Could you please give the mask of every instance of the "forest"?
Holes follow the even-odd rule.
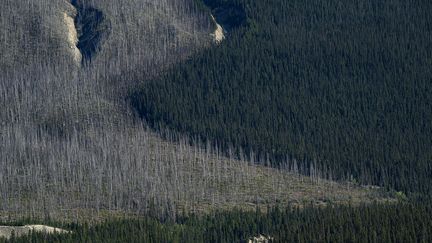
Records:
[[[430,204],[415,205],[401,204],[394,205],[378,205],[354,207],[342,206],[335,206],[323,208],[307,207],[303,209],[291,209],[269,208],[265,214],[259,210],[246,212],[237,209],[227,212],[218,212],[205,216],[180,216],[177,222],[162,222],[149,217],[142,219],[119,220],[107,221],[95,226],[71,224],[62,226],[74,231],[70,234],[45,235],[34,233],[28,236],[19,238],[13,238],[8,242],[133,242],[246,242],[253,237],[261,234],[272,238],[272,242],[377,242],[419,242],[424,243],[432,241],[432,218],[424,216],[432,214],[432,208]]]
[[[238,0],[234,1],[209,1],[214,9],[233,4],[244,9],[247,16],[245,23],[229,33],[229,39],[218,48],[207,49],[191,59],[174,67],[163,76],[143,83],[139,90],[131,90],[131,102],[140,114],[152,127],[161,131],[167,128],[180,133],[210,141],[221,148],[241,148],[248,156],[253,150],[256,161],[263,161],[269,156],[274,167],[285,161],[295,159],[308,168],[314,163],[323,171],[331,172],[332,177],[345,180],[353,178],[361,183],[378,185],[416,194],[430,195],[432,187],[432,88],[430,64],[432,60],[430,38],[432,22],[430,12],[432,5],[429,1],[421,1],[417,4],[401,0],[389,1],[317,1],[312,3],[298,0],[288,1],[279,0],[261,1]]]

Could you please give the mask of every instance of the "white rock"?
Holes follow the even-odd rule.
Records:
[[[13,233],[16,237],[18,237],[23,236],[29,234],[33,231],[36,232],[49,234],[56,233],[71,233],[71,231],[68,231],[63,229],[42,225],[27,225],[23,226],[0,226],[0,238],[2,237],[8,239],[10,239]]]

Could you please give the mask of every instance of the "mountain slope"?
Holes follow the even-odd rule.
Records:
[[[155,129],[166,129],[210,141],[226,151],[230,148],[241,148],[247,155],[253,150],[255,158],[263,163],[268,157],[274,166],[286,161],[300,161],[306,174],[316,169],[341,180],[353,178],[362,183],[379,185],[429,196],[432,189],[432,128],[431,49],[432,3],[423,0],[417,4],[405,1],[318,1],[311,3],[300,0],[286,1],[221,0],[208,1],[212,8],[245,9],[247,19],[244,24],[233,30],[224,43],[218,48],[210,49],[175,67],[164,76],[143,82],[139,90],[131,90],[131,102],[143,118]]]
[[[126,100],[127,91],[137,86],[137,80],[146,81],[158,76],[174,65],[211,46],[215,26],[208,11],[202,11],[190,1],[182,0],[113,2],[109,1],[77,1],[72,5],[66,1],[51,2],[37,1],[30,4],[20,1],[5,0],[2,6],[0,28],[6,35],[1,35],[0,118],[0,185],[0,214],[17,217],[30,215],[43,218],[69,219],[83,211],[82,217],[97,217],[103,212],[145,213],[153,209],[151,205],[158,205],[157,213],[175,215],[178,210],[205,212],[218,208],[240,207],[250,209],[258,205],[271,205],[279,202],[300,205],[311,202],[316,204],[337,203],[369,203],[373,201],[394,201],[394,196],[380,189],[361,187],[352,183],[342,184],[320,179],[316,173],[306,177],[281,170],[267,168],[222,155],[218,150],[195,141],[170,142],[151,132],[145,123],[135,117]],[[92,52],[91,62],[77,62],[77,48],[83,55],[80,41],[89,36],[91,43],[99,38],[97,33],[85,31],[98,31],[99,23],[93,23],[101,13],[110,24],[109,32]],[[90,17],[81,17],[87,21],[74,20],[75,34],[70,18],[80,16],[80,6],[87,8]],[[76,48],[70,44],[78,40]]]

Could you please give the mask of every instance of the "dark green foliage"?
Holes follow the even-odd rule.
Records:
[[[334,177],[347,179],[352,176],[362,183],[372,183],[407,191],[432,193],[432,42],[430,38],[432,29],[432,2],[422,0],[415,3],[401,0],[329,1],[280,0],[264,1],[248,0],[226,1],[210,1],[210,3],[234,3],[246,10],[247,24],[233,31],[226,42],[175,68],[162,78],[147,82],[131,96],[132,103],[143,117],[155,128],[164,127],[212,141],[225,149],[230,145],[241,147],[247,151],[253,150],[264,158],[269,153],[275,166],[288,156],[301,161],[307,166],[314,160],[322,170],[332,171]]]
[[[162,242],[243,242],[253,236],[262,234],[274,237],[274,242],[432,242],[432,207],[427,204],[419,205],[401,204],[399,205],[376,205],[356,207],[341,206],[321,208],[308,207],[302,210],[292,209],[272,209],[266,214],[258,212],[244,212],[236,210],[229,212],[219,212],[212,215],[200,217],[193,216],[180,218],[177,223],[162,223],[154,219],[128,220],[106,222],[96,226],[79,225],[72,225],[68,228],[72,230],[74,234],[48,236],[37,234],[11,241],[12,242]]]

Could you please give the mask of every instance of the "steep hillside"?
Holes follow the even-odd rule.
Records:
[[[4,0],[2,4],[0,20],[0,24],[2,28],[2,33],[0,36],[1,45],[0,54],[0,69],[3,78],[6,74],[19,73],[23,74],[21,71],[34,69],[43,66],[70,65],[71,57],[69,52],[67,51],[71,46],[67,43],[66,26],[64,22],[64,14],[73,15],[73,10],[61,1],[56,1],[48,3],[44,3],[41,1],[28,2],[24,3],[20,1]],[[56,59],[56,63],[51,61]]]
[[[179,211],[207,212],[219,208],[232,208],[236,206],[249,209],[278,203],[302,205],[310,202],[320,205],[330,203],[369,203],[375,201],[394,201],[394,195],[381,189],[360,186],[355,183],[337,183],[319,178],[318,173],[306,177],[283,170],[267,168],[221,152],[213,146],[176,136],[172,139],[165,140],[150,131],[145,122],[136,118],[127,101],[127,91],[135,88],[138,82],[145,82],[159,76],[173,66],[210,47],[219,48],[212,44],[215,25],[209,12],[196,7],[193,0],[150,0],[112,1],[104,0],[82,1],[29,2],[5,0],[0,10],[1,47],[0,72],[0,189],[0,215],[16,217],[27,216],[46,218],[67,219],[102,215],[105,211],[143,214],[156,208],[157,213],[174,216]],[[164,132],[165,137],[170,138],[169,132]]]
[[[142,128],[141,122],[136,123],[124,102],[122,91],[134,85],[130,78],[135,74],[132,70],[138,70],[143,76],[154,75],[211,43],[211,18],[198,12],[191,3],[180,1],[130,1],[126,4],[114,3],[106,1],[82,1],[71,3],[67,1],[44,2],[36,1],[31,3],[5,0],[2,4],[0,19],[1,37],[0,82],[0,150],[1,163],[0,180],[1,210],[42,213],[61,208],[66,199],[73,199],[68,207],[94,207],[83,200],[101,189],[85,183],[94,177],[96,167],[104,178],[103,186],[115,184],[114,178],[133,178],[131,163],[146,165],[141,150],[149,150],[148,154],[159,154],[154,150],[163,144],[163,140],[153,140],[148,145],[149,132]],[[87,39],[92,43],[99,38],[91,27],[96,27],[99,32],[100,24],[94,23],[96,14],[103,14],[110,27],[110,31],[93,51],[92,61],[82,64],[79,57],[88,55],[80,44]],[[110,195],[107,200],[119,208],[124,207],[123,200]],[[123,147],[124,151],[116,150],[124,144],[141,144],[133,150],[129,147]],[[144,187],[156,190],[155,186],[143,184],[140,190],[144,193]],[[105,157],[107,152],[120,153],[115,157]],[[130,197],[131,193],[119,191],[122,197]],[[87,193],[82,190],[84,185],[88,186]],[[122,164],[123,172],[117,169]],[[53,187],[59,189],[50,192]]]

